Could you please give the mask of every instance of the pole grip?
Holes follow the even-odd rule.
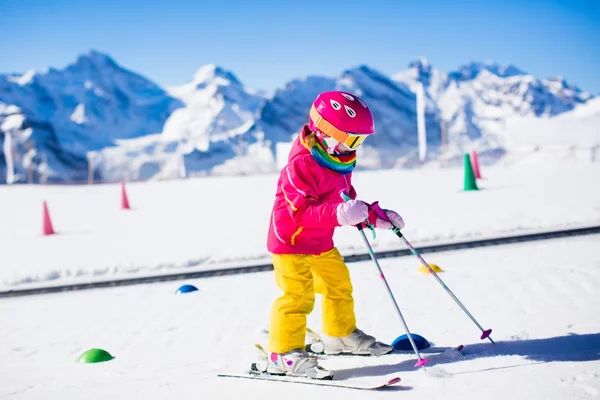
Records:
[[[351,198],[343,191],[345,190],[341,190],[339,193],[341,198],[346,202],[351,200]]]

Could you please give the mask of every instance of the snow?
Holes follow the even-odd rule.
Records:
[[[19,76],[7,76],[7,80],[16,83],[20,86],[22,86],[26,85],[32,81],[35,76],[36,72],[35,70],[29,70],[23,74]]]
[[[339,376],[357,375],[362,381],[378,375],[402,377],[401,393],[371,392],[216,377],[221,370],[240,370],[255,358],[253,343],[265,343],[271,302],[279,295],[270,272],[186,281],[199,287],[199,292],[176,296],[177,282],[0,300],[0,336],[5,345],[0,347],[1,397],[6,399],[65,398],[110,399],[142,398],[157,399],[182,397],[262,399],[283,392],[287,399],[326,399],[336,396],[359,399],[400,396],[404,399],[534,399],[561,400],[597,396],[600,389],[600,326],[596,314],[600,301],[596,289],[600,283],[600,272],[596,255],[599,235],[586,237],[437,254],[426,258],[444,268],[441,277],[483,326],[492,328],[496,345],[479,341],[479,331],[431,277],[416,271],[418,265],[412,257],[381,260],[381,264],[412,332],[423,335],[438,346],[466,345],[464,358],[432,355],[429,367],[423,370],[414,369],[414,354],[392,355],[380,358],[322,359],[321,365],[338,371]],[[355,307],[360,327],[388,343],[404,331],[372,263],[364,262],[349,265],[354,285]],[[116,358],[101,364],[77,364],[76,358],[88,348],[104,348]],[[320,331],[320,298],[309,318],[310,328]]]
[[[515,117],[507,119],[504,137],[504,147],[509,148],[529,148],[533,147],[544,148],[553,148],[560,147],[565,148],[600,149],[600,99],[594,99],[571,111],[560,114],[556,116],[543,118],[523,117]]]
[[[228,131],[239,133],[240,126],[247,125],[247,121],[252,121],[253,115],[263,98],[249,94],[234,74],[218,66],[212,64],[201,67],[194,75],[191,81],[183,85],[169,88],[169,93],[183,102],[187,106],[175,111],[167,121],[163,130],[163,135],[169,139],[186,138],[202,141],[197,147],[203,150],[207,149],[209,141],[214,140],[213,135],[218,135]]]
[[[0,265],[11,267],[0,269],[0,289],[130,277],[139,274],[160,274],[270,261],[265,247],[270,212],[278,176],[272,173],[250,177],[195,178],[180,180],[128,183],[126,187],[133,210],[120,210],[120,187],[118,183],[100,185],[0,186],[0,241],[12,251],[0,251]],[[428,243],[600,224],[600,187],[594,183],[600,172],[600,163],[591,163],[565,155],[561,158],[551,153],[508,154],[506,165],[481,166],[482,180],[479,192],[462,192],[463,170],[459,168],[369,171],[356,172],[353,180],[360,196],[369,203],[379,199],[382,206],[396,210],[405,218],[407,238],[418,243]],[[338,229],[335,242],[345,255],[365,251],[352,229]],[[59,234],[51,237],[40,236],[43,199],[47,200],[54,227]],[[376,249],[394,249],[399,247],[397,237],[383,233],[373,242]],[[249,163],[242,165],[226,165],[222,168],[247,168],[249,174],[263,166]],[[170,164],[173,174],[180,173],[181,162]],[[249,150],[249,157],[264,150],[257,147]]]
[[[89,121],[86,115],[85,105],[83,104],[78,104],[75,109],[71,115],[70,119],[77,124],[84,124]]]
[[[255,143],[247,146],[245,148],[244,154],[226,161],[223,164],[215,166],[212,171],[213,176],[251,175],[272,173],[276,162],[270,149],[259,143]]]
[[[13,105],[7,105],[7,104],[0,101],[0,115],[7,115],[14,114],[22,112],[19,108]]]
[[[585,104],[578,107],[566,115],[561,118],[582,118],[600,115],[600,98],[594,98]]]
[[[280,142],[276,144],[276,152],[275,150],[276,158],[276,166],[278,170],[283,169],[287,163],[289,159],[289,154],[294,142],[290,141],[291,142]]]
[[[180,174],[179,166],[183,161],[183,156],[176,151],[181,145],[176,141],[168,140],[158,133],[154,135],[147,135],[141,138],[129,140],[117,140],[117,146],[107,148],[97,152],[88,152],[87,156],[93,166],[94,170],[101,171],[102,181],[112,182],[122,180],[142,180],[150,177],[157,180],[161,179],[186,177]]]
[[[377,358],[322,359],[322,365],[337,371],[337,376],[355,375],[366,382],[373,376],[401,376],[400,394],[222,378],[215,376],[222,370],[240,370],[255,358],[253,343],[265,343],[271,305],[279,292],[269,272],[7,299],[0,300],[0,399],[60,398],[118,399],[143,398],[150,400],[195,395],[204,398],[265,398],[284,391],[286,399],[324,399],[338,395],[350,399],[379,398],[399,395],[407,399],[573,399],[598,396],[600,392],[600,323],[598,319],[600,275],[598,252],[599,235],[586,236],[423,255],[444,270],[440,277],[485,328],[492,328],[496,345],[480,341],[478,329],[431,276],[418,272],[418,262],[413,256],[379,260],[411,331],[423,335],[437,346],[466,345],[465,356],[430,355],[430,366],[423,370],[414,369],[414,354],[398,354]],[[276,174],[243,177],[215,177],[132,183],[125,185],[133,210],[120,210],[120,186],[116,184],[74,186],[66,185],[3,185],[0,190],[0,290],[16,289],[270,262],[264,245],[277,178]],[[367,171],[357,172],[353,181],[362,199],[399,211],[407,223],[404,236],[414,245],[600,224],[600,187],[596,184],[600,164],[545,152],[510,153],[505,163],[481,166],[480,192],[463,192],[461,168]],[[372,262],[350,263],[359,328],[389,343],[405,332]],[[364,253],[364,245],[354,228],[338,228],[334,239],[343,254]],[[90,348],[104,348],[116,357],[107,363],[87,365],[76,363],[79,354]],[[380,231],[372,242],[375,251],[404,248],[391,232]],[[46,199],[57,235],[41,237],[41,211]],[[320,298],[308,320],[310,328],[320,331]],[[176,296],[177,287],[185,283],[196,285],[200,291]]]
[[[21,114],[13,114],[7,116],[0,125],[0,130],[5,132],[9,132],[13,130],[19,129],[22,127],[25,120],[24,116]]]

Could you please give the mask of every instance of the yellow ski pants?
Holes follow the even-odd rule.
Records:
[[[307,323],[307,315],[314,309],[315,293],[323,295],[322,330],[324,334],[332,336],[347,336],[356,328],[356,322],[350,275],[341,255],[337,249],[333,249],[319,255],[273,254],[272,258],[277,285],[285,293],[273,303],[269,332],[269,352],[282,353],[298,348],[304,348]]]

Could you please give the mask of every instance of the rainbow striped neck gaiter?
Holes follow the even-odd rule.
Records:
[[[333,171],[342,175],[346,175],[352,172],[356,165],[356,151],[344,155],[340,154],[336,155],[332,155],[327,152],[317,140],[310,150],[309,148],[311,154],[318,164]],[[304,140],[304,131],[301,135],[302,144],[307,148],[308,147]]]

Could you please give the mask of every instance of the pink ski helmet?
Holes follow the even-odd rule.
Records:
[[[367,137],[375,132],[374,125],[374,119],[367,105],[357,96],[350,93],[339,91],[328,91],[318,95],[313,104],[310,111],[309,126],[310,130],[317,133],[317,137],[321,140],[327,139],[329,137],[334,139],[332,145],[325,146],[331,150],[337,147],[338,143],[341,144],[349,150],[356,150],[364,141]]]

